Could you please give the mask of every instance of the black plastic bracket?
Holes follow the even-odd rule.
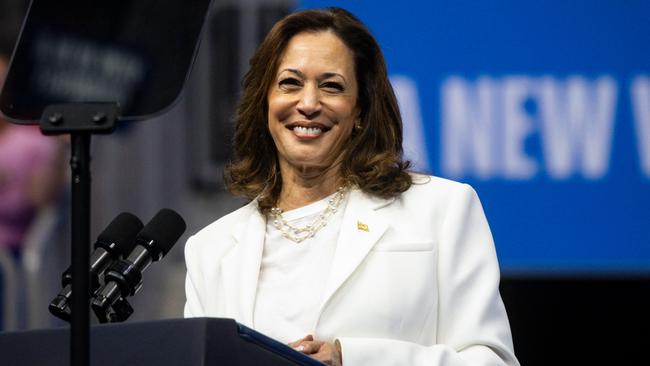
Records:
[[[48,106],[44,111],[40,124],[41,130],[45,135],[52,135],[72,133],[110,134],[115,128],[119,113],[119,106],[115,103],[73,103],[71,104],[57,104]]]

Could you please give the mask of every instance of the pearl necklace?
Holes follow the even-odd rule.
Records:
[[[338,188],[334,196],[327,201],[327,206],[317,217],[313,222],[303,227],[296,227],[287,222],[282,215],[282,209],[275,207],[271,208],[269,216],[270,215],[273,220],[273,224],[276,229],[280,230],[281,234],[286,238],[297,243],[300,243],[305,240],[314,236],[322,227],[326,226],[328,220],[337,210],[344,197],[347,190],[344,186]]]

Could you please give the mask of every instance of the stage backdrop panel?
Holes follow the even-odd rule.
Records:
[[[368,25],[383,48],[405,121],[405,150],[418,169],[474,185],[481,198],[495,238],[501,266],[505,274],[650,274],[650,47],[650,3],[646,1],[530,1],[504,0],[495,2],[459,1],[328,1],[300,0],[300,8],[339,6],[349,9]]]

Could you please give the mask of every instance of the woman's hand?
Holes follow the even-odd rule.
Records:
[[[313,358],[328,365],[335,366],[342,366],[342,359],[340,343],[336,341],[333,343],[315,340],[312,335],[308,335],[303,338],[294,342],[288,343],[289,346],[298,351],[308,355]]]

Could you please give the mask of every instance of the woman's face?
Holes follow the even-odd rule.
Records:
[[[334,164],[348,142],[358,116],[357,103],[358,88],[355,72],[353,53],[335,34],[327,31],[313,33],[299,33],[290,40],[280,61],[275,80],[268,91],[268,126],[276,147],[282,172],[295,168],[302,170],[312,168],[326,168]]]

